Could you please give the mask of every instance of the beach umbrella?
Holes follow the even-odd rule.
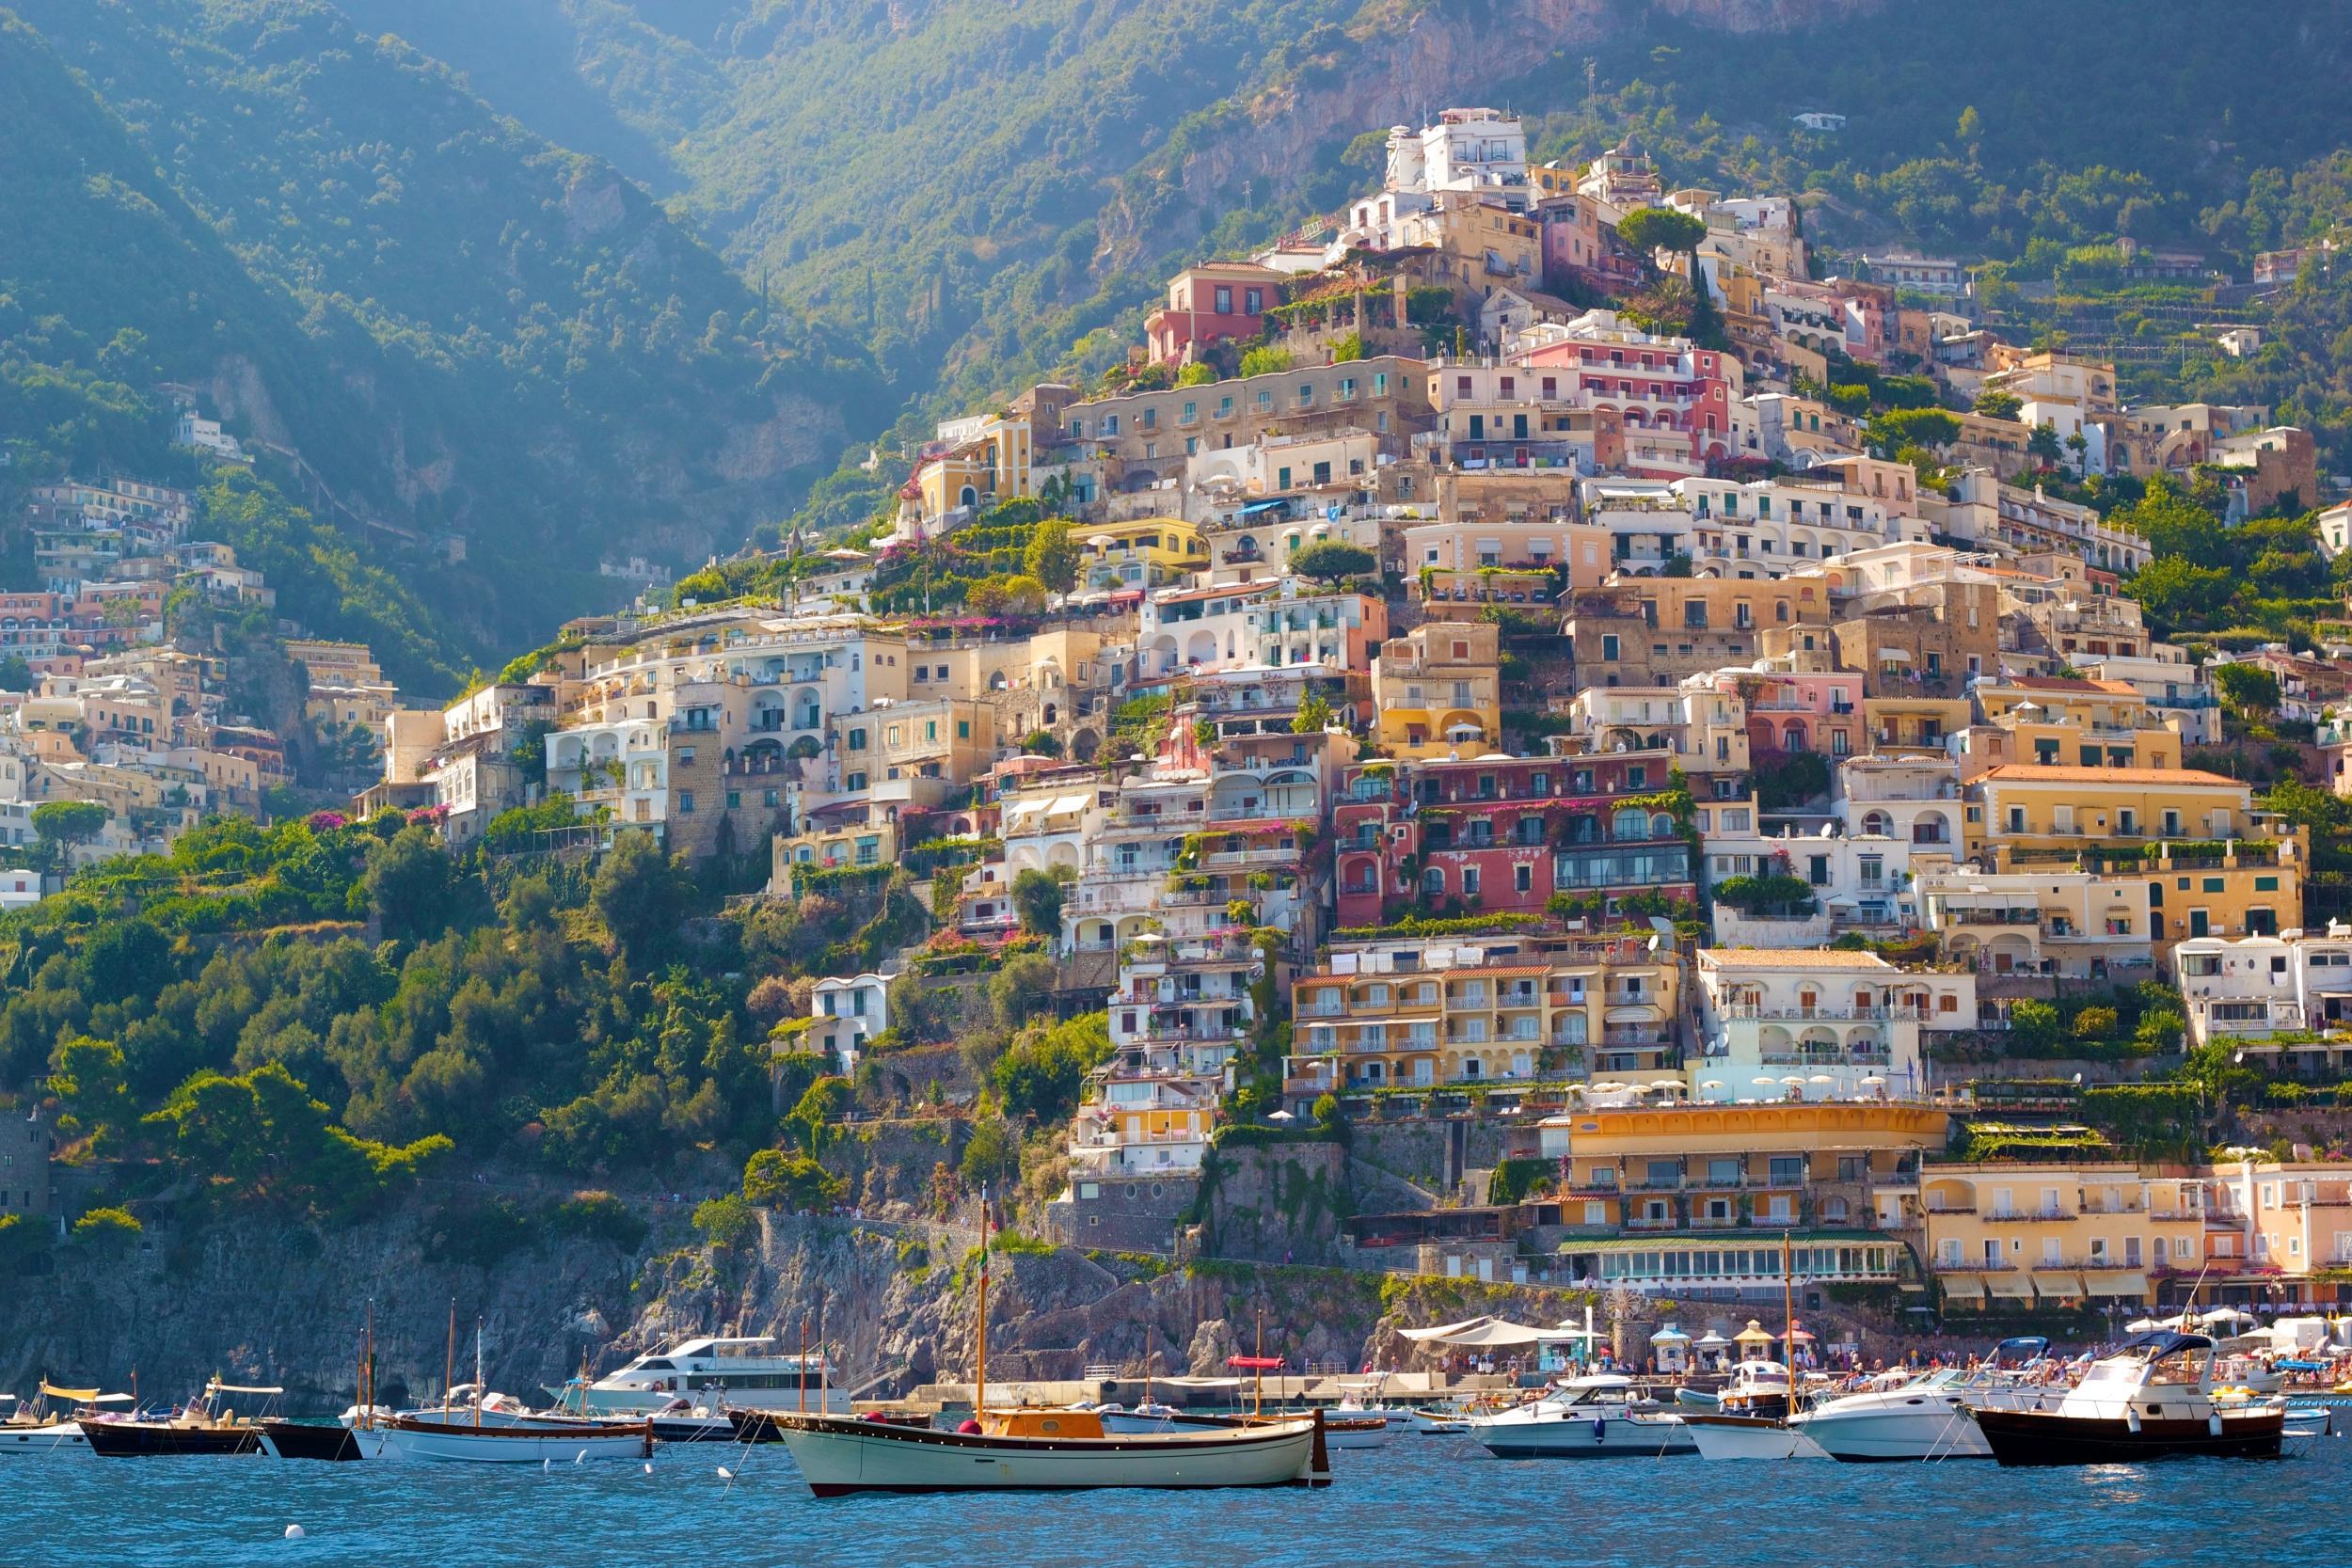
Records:
[[[1771,1076],[1758,1076],[1752,1080],[1753,1085],[1767,1087],[1774,1087],[1779,1085],[1780,1080]]]
[[[1278,1110],[1269,1114],[1267,1119],[1271,1121],[1288,1122],[1295,1119],[1294,1114],[1286,1110]]]
[[[1723,1080],[1709,1079],[1702,1082],[1700,1085],[1701,1089],[1717,1090],[1727,1087]]]

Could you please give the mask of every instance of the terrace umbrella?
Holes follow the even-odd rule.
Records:
[[[1710,1079],[1703,1081],[1700,1085],[1702,1090],[1717,1090],[1724,1089],[1726,1085],[1724,1081]]]
[[[1286,1110],[1278,1110],[1268,1114],[1267,1117],[1269,1121],[1288,1122],[1295,1119],[1294,1114]]]

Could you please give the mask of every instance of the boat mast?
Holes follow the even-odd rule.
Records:
[[[1786,1350],[1789,1381],[1788,1402],[1793,1414],[1796,1385],[1796,1336],[1798,1325],[1793,1306],[1793,1259],[1791,1233],[1784,1229],[1784,1312],[1787,1338]]]
[[[365,1362],[364,1367],[365,1396],[361,1402],[361,1424],[363,1429],[373,1430],[374,1361],[373,1300],[370,1299],[367,1308]]]
[[[453,1383],[454,1321],[454,1297],[450,1300],[448,1325],[448,1338],[445,1352],[445,1370],[442,1411],[445,1418],[451,1407],[452,1386]]]
[[[485,1386],[483,1351],[483,1319],[477,1315],[476,1374],[473,1408],[475,1431],[480,1431]]]
[[[984,1181],[980,1196],[981,1216],[981,1234],[977,1312],[977,1359],[974,1407],[975,1422],[982,1421],[985,1402],[988,1271],[990,1229],[988,1188]]]
[[[800,1413],[805,1414],[807,1391],[806,1384],[807,1370],[806,1361],[807,1344],[807,1327],[804,1313],[799,1321],[798,1407]]]
[[[1256,1338],[1253,1360],[1260,1364],[1253,1369],[1253,1418],[1263,1419],[1263,1307],[1262,1304],[1256,1308]]]

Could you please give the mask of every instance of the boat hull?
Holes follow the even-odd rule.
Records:
[[[1603,1417],[1542,1414],[1530,1418],[1501,1418],[1470,1423],[1470,1433],[1497,1458],[1569,1458],[1672,1455],[1695,1453],[1698,1449],[1689,1428],[1674,1417],[1665,1414]]]
[[[262,1444],[266,1454],[278,1459],[339,1462],[356,1461],[366,1457],[357,1433],[342,1425],[324,1425],[269,1418],[262,1423]]]
[[[1257,1417],[1242,1414],[1177,1411],[1162,1413],[1122,1412],[1100,1412],[1105,1433],[1129,1435],[1157,1433],[1249,1429],[1279,1421],[1309,1418],[1299,1415]],[[1324,1431],[1327,1449],[1360,1450],[1385,1447],[1391,1426],[1385,1415],[1365,1416],[1326,1418]]]
[[[1847,1463],[1897,1463],[1955,1458],[1992,1458],[1993,1450],[1968,1408],[1937,1403],[1843,1413],[1822,1410],[1798,1418],[1794,1424],[1831,1458]]]
[[[838,1417],[771,1415],[813,1493],[821,1497],[868,1492],[911,1494],[1001,1490],[1161,1489],[1244,1488],[1327,1484],[1329,1474],[1315,1423],[1307,1421],[1238,1429],[1082,1438],[1032,1438],[928,1431]]]
[[[1682,1413],[1679,1418],[1690,1433],[1701,1456],[1710,1461],[1825,1459],[1831,1457],[1804,1433],[1776,1419],[1708,1414],[1693,1410]]]
[[[492,1427],[476,1428],[396,1419],[361,1433],[362,1448],[368,1457],[390,1462],[551,1465],[637,1460],[651,1456],[651,1433],[641,1423],[628,1428]]]
[[[155,1457],[177,1456],[247,1457],[261,1455],[261,1427],[251,1425],[219,1428],[172,1426],[157,1422],[91,1421],[82,1427],[93,1453],[101,1457]]]
[[[69,1421],[41,1426],[19,1425],[0,1427],[0,1456],[28,1458],[73,1456],[88,1457],[91,1449],[79,1423]]]
[[[2049,1412],[1979,1408],[1974,1413],[1995,1459],[2004,1466],[2042,1466],[2122,1464],[2179,1457],[2277,1458],[2281,1451],[2283,1412],[2261,1411],[2225,1417],[2217,1423],[2212,1419],[2141,1418],[2136,1424],[2126,1418],[2069,1416]]]

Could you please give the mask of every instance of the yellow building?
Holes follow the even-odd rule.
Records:
[[[967,783],[993,765],[996,759],[995,708],[976,699],[936,699],[910,702],[880,710],[872,716],[880,736],[879,777],[882,780],[933,779],[954,784]]]
[[[818,870],[866,869],[889,866],[898,861],[900,848],[896,823],[877,821],[838,825],[818,825],[793,836],[776,835],[771,842],[771,876],[767,891],[781,898],[796,898],[802,890],[795,883],[795,873],[803,868]]]
[[[2201,1179],[2125,1161],[2070,1162],[1994,1161],[1972,1163],[1930,1163],[1921,1169],[1916,1200],[1925,1255],[1949,1311],[2023,1309],[2035,1305],[2147,1304],[2155,1300],[2152,1273],[2181,1268],[2193,1273],[2202,1259],[2206,1227]]]
[[[1963,740],[1963,768],[1969,777],[2008,763],[2090,768],[2180,769],[2183,759],[2183,736],[2166,724],[2137,688],[2121,681],[2028,676],[1995,685],[1979,682],[1973,696],[1981,721],[1969,725]]]
[[[1670,952],[1661,958],[1638,941],[1534,944],[1472,938],[1458,944],[1340,943],[1327,967],[1300,976],[1293,985],[1295,1053],[1285,1061],[1285,1096],[1422,1085],[1583,1078],[1596,1069],[1649,1072],[1674,1049],[1680,968]],[[1505,945],[1532,950],[1498,953]]]
[[[1569,1175],[1562,1223],[1591,1228],[1714,1230],[1804,1225],[1871,1225],[1875,1190],[1912,1176],[1924,1150],[1942,1148],[1947,1139],[1947,1113],[1915,1101],[1857,1101],[1592,1106],[1547,1120],[1541,1129],[1542,1153],[1568,1161]]]
[[[1176,518],[1155,517],[1090,527],[1084,536],[1084,580],[1090,588],[1144,589],[1183,583],[1209,565],[1209,547],[1196,528]]]
[[[1383,644],[1372,662],[1372,683],[1377,709],[1377,745],[1387,755],[1403,758],[1474,756],[1499,749],[1501,738],[1500,673],[1500,627],[1493,624],[1470,622],[1429,622]]]
[[[2308,830],[2253,809],[2251,786],[2217,774],[2189,769],[2004,764],[1991,768],[1966,785],[1968,823],[1987,869],[2003,873],[2065,864],[2148,881],[2158,962],[2165,961],[2172,942],[2192,936],[2269,935],[2302,925],[2301,879],[2309,860]]]
[[[957,508],[976,509],[1032,495],[1032,430],[1025,415],[977,416],[943,424],[939,433],[945,451],[923,460],[912,481],[925,519],[937,518]]]

